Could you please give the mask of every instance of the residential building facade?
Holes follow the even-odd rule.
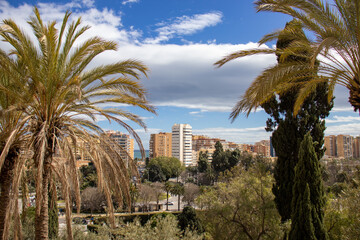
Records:
[[[192,142],[192,127],[188,124],[174,124],[172,127],[172,156],[178,158],[185,166],[186,167],[192,165],[193,165]]]
[[[172,157],[172,133],[161,132],[157,134],[151,134],[149,144],[149,157],[150,159],[162,156],[168,157]]]
[[[125,161],[127,165],[130,159],[130,158],[134,159],[134,140],[128,134],[122,133],[118,131],[106,131],[106,135],[112,140],[111,145],[112,143],[112,148],[119,153],[119,154],[124,161]]]
[[[355,138],[349,135],[331,135],[329,136],[325,136],[324,139],[324,145],[326,149],[325,151],[325,155],[329,157],[347,158],[352,157],[354,156],[354,152],[356,155],[356,145],[353,144],[357,142],[353,140]]]

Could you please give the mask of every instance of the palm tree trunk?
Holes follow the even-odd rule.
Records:
[[[1,189],[0,202],[0,239],[4,239],[3,240],[7,239],[7,236],[3,236],[4,232],[6,213],[7,210],[9,206],[11,185],[13,177],[13,171],[15,167],[15,163],[14,158],[9,158],[7,159],[6,159],[2,167],[0,175],[0,185]]]
[[[48,238],[48,223],[49,219],[48,208],[48,188],[50,176],[50,164],[47,160],[44,164],[43,176],[41,193],[42,201],[40,201],[40,196],[36,196],[36,207],[41,209],[40,210],[40,214],[36,213],[35,220],[35,240],[47,240]]]
[[[178,194],[178,211],[180,211],[180,194]]]
[[[168,201],[169,195],[169,191],[167,191],[167,198],[166,211],[168,211],[169,199]]]

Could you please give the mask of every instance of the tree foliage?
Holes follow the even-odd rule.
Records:
[[[178,226],[178,222],[175,217],[170,215],[164,218],[160,217],[155,219],[156,223],[156,227],[152,227],[152,222],[150,221],[143,226],[137,221],[133,223],[128,224],[124,229],[123,239],[128,240],[142,240],[165,239],[172,239],[195,240],[199,240],[204,239],[204,236],[192,231],[188,231],[182,232]]]
[[[178,216],[178,223],[181,230],[185,232],[187,229],[193,231],[195,231],[199,233],[203,233],[204,231],[202,224],[200,220],[197,216],[196,212],[194,208],[189,206],[185,206],[183,210]]]
[[[234,108],[231,116],[234,120],[240,113],[245,112],[249,113],[268,100],[274,92],[281,93],[287,91],[295,86],[301,87],[294,106],[294,113],[297,113],[308,96],[317,91],[318,84],[328,82],[330,87],[328,100],[331,101],[336,83],[349,89],[349,101],[356,112],[360,108],[359,88],[360,71],[357,66],[360,58],[360,45],[358,40],[359,18],[360,13],[359,9],[360,3],[356,0],[317,1],[309,0],[300,1],[286,0],[279,1],[275,0],[257,0],[255,4],[258,11],[265,11],[282,13],[294,18],[302,28],[306,29],[310,37],[309,39],[302,33],[295,32],[290,29],[284,34],[297,37],[296,41],[284,49],[257,48],[233,53],[218,61],[216,65],[221,66],[229,61],[241,57],[257,54],[280,54],[284,56],[295,55],[300,58],[304,57],[309,58],[309,62],[294,61],[287,64],[274,66],[263,71],[253,82],[244,95]],[[269,43],[285,33],[281,30],[266,34],[258,43],[262,44]],[[309,77],[310,81],[298,82],[301,77]],[[315,64],[318,60],[319,64]]]
[[[218,141],[215,145],[215,150],[212,156],[212,160],[211,165],[215,172],[218,174],[221,172],[226,172],[224,171],[229,170],[236,165],[239,161],[240,155],[240,151],[236,149],[237,150],[232,151],[228,150],[224,151],[223,148],[222,144]]]
[[[104,206],[106,206],[106,199],[104,194],[96,187],[88,187],[82,191],[81,196],[82,200],[81,204],[81,208],[83,212],[90,212],[91,214],[96,213],[102,212],[103,209],[104,211]]]
[[[96,124],[96,117],[101,116],[117,123],[132,135],[138,143],[141,149],[143,149],[140,139],[136,133],[122,118],[128,119],[145,128],[144,123],[139,116],[120,108],[103,108],[99,105],[106,103],[122,103],[139,107],[147,111],[156,112],[146,99],[146,91],[139,82],[140,77],[147,74],[148,69],[140,61],[127,60],[95,67],[89,67],[95,57],[104,52],[117,49],[116,43],[97,37],[79,40],[90,27],[81,25],[81,18],[69,23],[70,13],[65,14],[62,23],[58,24],[54,21],[47,23],[43,21],[37,8],[34,8],[34,14],[30,17],[28,22],[33,32],[32,36],[27,35],[12,19],[4,19],[0,33],[2,40],[10,44],[9,54],[0,50],[1,72],[8,74],[15,88],[10,88],[0,82],[1,93],[6,93],[17,97],[16,102],[12,103],[12,108],[21,111],[21,118],[22,125],[17,126],[12,135],[15,136],[22,131],[24,126],[31,145],[33,165],[36,170],[36,215],[35,219],[36,239],[48,239],[48,187],[51,183],[50,174],[56,175],[62,189],[66,205],[66,219],[68,235],[71,240],[71,226],[70,185],[76,189],[76,201],[80,203],[80,193],[76,165],[76,153],[72,150],[77,148],[77,141],[83,141],[91,147],[86,151],[98,170],[98,176],[104,184],[100,186],[106,193],[111,225],[115,226],[112,203],[111,191],[121,203],[124,197],[130,202],[129,189],[129,174],[136,174],[135,167],[132,163],[130,171],[125,168],[124,160],[117,154],[100,144],[103,132],[101,128]],[[18,167],[23,167],[25,161],[20,161]]]
[[[220,182],[212,188],[208,188],[197,200],[197,205],[202,207],[203,211],[200,216],[207,232],[211,235],[213,239],[281,239],[280,218],[273,200],[274,197],[271,191],[273,180],[270,174],[262,170],[257,168],[246,171],[235,167],[234,171],[226,181]]]
[[[192,205],[194,202],[196,198],[200,193],[200,187],[198,185],[191,183],[186,183],[184,186],[184,192],[183,196],[182,201],[187,203],[188,205]]]
[[[205,152],[200,151],[199,155],[198,164],[197,163],[198,167],[198,171],[201,173],[205,173],[209,166],[208,157],[208,153],[207,151]]]
[[[147,166],[147,172],[143,178],[148,180],[152,182],[163,182],[168,180],[171,178],[178,177],[185,168],[177,158],[171,157],[159,157],[151,159]]]
[[[324,209],[326,201],[322,179],[320,164],[316,154],[311,135],[308,132],[301,143],[299,153],[299,160],[295,169],[295,173],[293,191],[291,223],[290,239],[309,239],[324,240],[328,239],[327,233],[324,226]]]
[[[277,160],[274,171],[275,183],[273,189],[276,204],[283,221],[290,219],[292,210],[291,205],[292,191],[294,180],[294,169],[298,161],[298,153],[300,144],[307,132],[310,131],[313,138],[316,142],[315,149],[318,159],[322,158],[325,150],[323,149],[325,124],[324,118],[328,116],[333,104],[328,102],[327,95],[328,89],[327,84],[323,83],[317,87],[317,91],[308,96],[301,108],[296,116],[294,116],[294,106],[297,94],[299,94],[299,88],[295,87],[278,95],[274,95],[266,102],[262,106],[267,113],[272,117],[267,120],[267,131],[273,131],[272,138],[272,142],[277,156]],[[290,21],[285,27],[283,35],[279,35],[276,47],[281,50],[285,48],[302,36],[304,37],[301,27],[296,21]],[[279,52],[278,57],[278,65],[287,64],[294,61],[301,62],[310,62],[309,57],[302,56],[290,55],[283,56]],[[297,34],[293,36],[286,35],[286,32],[291,30]],[[309,78],[304,78],[300,81],[309,81]],[[300,51],[306,52],[306,49]]]

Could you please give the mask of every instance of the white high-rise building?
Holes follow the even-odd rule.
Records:
[[[178,158],[186,167],[192,165],[192,127],[188,124],[174,124],[172,128],[172,156]]]

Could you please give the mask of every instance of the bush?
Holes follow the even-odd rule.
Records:
[[[183,210],[181,214],[178,215],[178,223],[181,230],[184,231],[187,229],[198,232],[199,233],[203,233],[204,231],[204,229],[199,219],[197,218],[195,209],[193,207],[187,206],[183,209]]]

